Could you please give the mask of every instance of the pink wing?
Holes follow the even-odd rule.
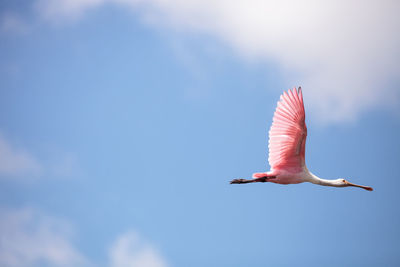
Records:
[[[307,132],[305,121],[305,112],[301,88],[299,86],[298,91],[294,88],[283,93],[278,104],[273,118],[273,122],[269,132],[269,158],[268,160],[271,167],[271,171],[279,169],[285,169],[295,171],[299,171],[305,164],[305,147]]]

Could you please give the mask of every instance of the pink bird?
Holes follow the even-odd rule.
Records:
[[[296,184],[304,182],[310,182],[318,185],[340,187],[345,187],[350,186],[362,188],[369,191],[373,191],[373,187],[364,186],[351,183],[342,178],[333,180],[322,179],[311,173],[307,168],[305,161],[305,148],[307,133],[307,128],[305,122],[305,112],[301,87],[297,89],[289,90],[281,95],[280,101],[278,101],[276,110],[273,118],[273,122],[269,132],[269,156],[268,160],[271,167],[270,172],[258,173],[253,173],[253,179],[248,180],[244,179],[235,179],[230,182],[232,184],[237,184],[259,182],[271,182],[279,184]]]

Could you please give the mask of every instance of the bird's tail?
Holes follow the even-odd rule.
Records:
[[[265,172],[261,173],[254,173],[252,176],[252,178],[260,178],[267,177],[267,173]]]

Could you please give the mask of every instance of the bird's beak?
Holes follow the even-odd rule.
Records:
[[[346,185],[351,186],[362,188],[369,191],[373,191],[373,188],[371,187],[359,185],[351,183],[346,181],[346,183],[345,181]]]

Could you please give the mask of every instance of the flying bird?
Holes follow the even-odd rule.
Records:
[[[269,132],[269,156],[268,160],[271,168],[269,172],[257,173],[253,173],[253,179],[235,179],[230,182],[232,184],[238,184],[260,182],[270,182],[280,184],[296,184],[304,182],[308,182],[319,185],[338,187],[349,187],[347,186],[358,187],[372,192],[373,187],[364,186],[351,183],[342,178],[333,180],[322,179],[311,173],[307,168],[305,161],[305,149],[307,133],[307,129],[305,121],[305,112],[302,91],[300,86],[298,89],[294,88],[283,93],[281,96],[274,114],[272,125]]]

